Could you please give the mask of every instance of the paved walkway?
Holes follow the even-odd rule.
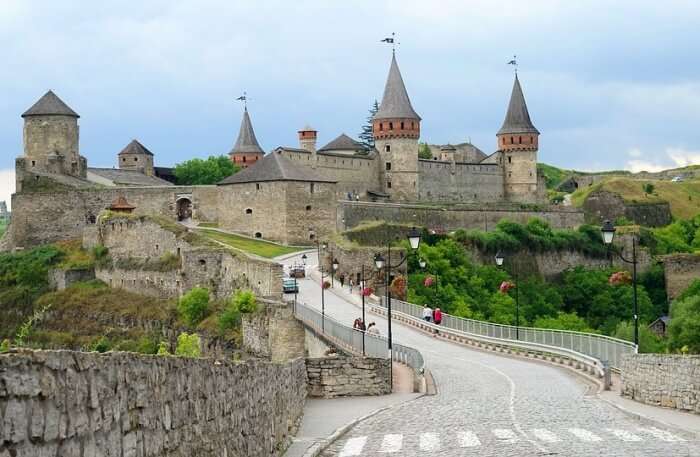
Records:
[[[418,348],[422,353],[437,383],[438,395],[420,398],[377,414],[357,425],[325,451],[324,456],[383,456],[389,453],[405,456],[431,455],[450,456],[476,455],[485,456],[522,456],[547,455],[580,456],[600,455],[611,456],[700,456],[700,442],[697,435],[634,418],[600,398],[590,386],[561,368],[476,350],[434,338],[395,322],[394,329],[395,341]],[[351,323],[359,314],[358,307],[344,299],[346,292],[325,294],[326,313],[343,322]],[[309,280],[301,280],[299,299],[312,306],[320,309],[320,285]],[[386,335],[386,319],[368,314],[368,321],[374,320]],[[687,415],[691,426],[700,422],[700,418]],[[314,265],[316,260],[310,255],[309,264]],[[665,410],[677,417],[678,412]]]

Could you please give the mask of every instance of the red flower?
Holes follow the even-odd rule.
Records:
[[[614,285],[631,284],[632,280],[630,273],[627,271],[619,271],[612,274],[609,279],[609,284]]]
[[[515,286],[512,282],[508,281],[503,281],[500,286],[499,289],[501,293],[505,294],[511,289],[515,287]]]
[[[374,292],[374,290],[370,287],[364,287],[366,288],[362,289],[362,295],[366,297],[369,296],[371,296]]]
[[[434,278],[430,276],[427,276],[424,281],[424,285],[425,287],[429,287],[433,285],[434,283]]]

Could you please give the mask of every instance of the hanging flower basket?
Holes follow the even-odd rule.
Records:
[[[328,281],[324,281],[323,284],[323,288],[325,289],[329,289],[331,287],[331,283]]]
[[[392,282],[390,286],[391,293],[395,296],[400,299],[405,299],[406,285],[407,285],[405,276],[397,276]]]
[[[362,296],[363,296],[367,297],[372,295],[374,292],[373,288],[369,287],[364,287],[366,288],[362,289]]]
[[[612,274],[609,279],[609,284],[614,285],[618,285],[631,284],[632,280],[631,274],[627,271],[619,271]]]
[[[499,291],[503,294],[507,294],[509,290],[510,290],[516,286],[511,282],[509,281],[503,281],[499,287]]]
[[[424,282],[424,286],[427,287],[431,287],[435,282],[433,277],[431,276],[429,276],[425,278]]]

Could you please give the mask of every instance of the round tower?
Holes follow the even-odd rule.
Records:
[[[298,135],[300,148],[308,151],[312,153],[316,153],[317,137],[317,131],[313,128],[307,124],[305,127],[298,131]]]
[[[504,122],[497,134],[498,149],[501,153],[501,162],[503,166],[504,176],[505,196],[512,201],[534,203],[538,197],[537,157],[539,132],[531,121],[519,80],[516,74],[508,108]]]
[[[395,56],[393,55],[382,100],[379,109],[373,118],[372,124],[375,146],[382,162],[383,180],[383,190],[393,199],[407,201],[417,201],[418,189],[418,140],[420,136],[420,125],[421,119],[412,106],[399,69]]]

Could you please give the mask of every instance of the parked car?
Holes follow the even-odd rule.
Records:
[[[283,293],[298,293],[299,291],[298,285],[294,278],[286,278],[284,279],[283,280]]]
[[[671,179],[671,182],[683,182],[684,180],[682,176],[676,176]]]

